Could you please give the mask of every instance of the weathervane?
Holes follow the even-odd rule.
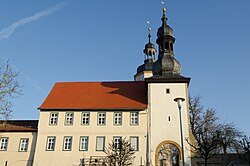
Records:
[[[150,35],[151,30],[150,25],[150,21],[147,21],[148,27],[148,33],[149,42],[150,44],[151,33]]]
[[[148,34],[150,35],[151,28],[150,27],[150,21],[147,21],[148,27]]]
[[[161,1],[163,7],[162,10],[164,14],[166,12],[165,3],[164,1]]]

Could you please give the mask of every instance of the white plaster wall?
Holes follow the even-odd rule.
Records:
[[[178,97],[186,98],[182,105],[182,112],[183,134],[183,138],[189,137],[188,107],[187,102],[188,104],[188,99],[187,84],[183,83],[149,83],[148,87],[149,89],[149,108],[151,116],[150,125],[151,125],[150,142],[151,151],[150,153],[152,161],[150,162],[155,166],[155,155],[157,146],[162,142],[167,140],[177,142],[181,147],[180,136],[180,127],[179,114],[177,104],[174,99]],[[190,149],[188,145],[184,139],[185,162],[190,163],[190,158],[189,160],[190,152],[186,149]],[[170,89],[170,94],[166,94],[166,89]],[[167,119],[170,115],[170,121]]]
[[[135,163],[133,163],[137,166],[140,164],[140,160],[142,159],[142,163],[144,163],[146,152],[146,111],[140,111],[139,116],[139,126],[130,126],[130,111],[123,111],[122,116],[122,126],[113,126],[113,116],[114,112],[106,112],[106,125],[102,126],[97,126],[97,115],[98,111],[90,111],[90,124],[87,126],[81,125],[81,121],[82,111],[74,111],[74,122],[72,126],[68,126],[64,125],[65,117],[65,111],[59,111],[59,118],[57,126],[50,126],[49,123],[50,112],[42,111],[41,110],[40,115],[38,137],[35,157],[34,166],[50,166],[73,165],[78,165],[81,158],[88,158],[91,156],[105,156],[105,153],[96,151],[96,136],[105,136],[105,147],[113,140],[113,136],[119,136],[126,137],[128,140],[130,136],[139,136],[139,150],[136,154]],[[73,145],[71,151],[63,151],[63,136],[73,136]],[[80,136],[89,136],[89,144],[88,151],[79,151],[79,144]],[[55,151],[46,151],[47,136],[56,136],[56,142]]]
[[[8,166],[32,166],[35,149],[36,143],[36,139],[37,133],[35,132],[0,132],[0,137],[8,137],[8,143],[7,150],[5,151],[0,151],[0,165],[3,166],[4,166],[6,161],[7,161]],[[20,139],[22,138],[27,138],[29,139],[28,148],[27,152],[19,152]]]

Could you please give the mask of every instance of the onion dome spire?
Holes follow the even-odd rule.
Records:
[[[150,23],[151,22],[147,21],[148,27],[148,42],[145,46],[144,51],[143,49],[144,55],[144,60],[147,61],[153,61],[153,62],[155,61],[155,57],[156,51],[155,47],[153,43],[151,43],[151,32]]]
[[[137,68],[137,72],[135,76],[135,80],[139,80],[141,81],[145,79],[145,78],[152,77],[153,75],[152,73],[153,69],[153,65],[155,61],[156,50],[155,46],[151,41],[151,32],[150,23],[151,22],[147,21],[148,27],[148,42],[143,50],[144,56],[144,63]]]
[[[158,29],[157,34],[157,38],[156,43],[158,44],[159,48],[159,53],[157,61],[154,64],[153,68],[153,72],[154,76],[158,76],[167,77],[173,76],[180,75],[181,68],[181,64],[174,58],[174,52],[173,47],[175,40],[174,36],[173,35],[173,30],[167,23],[168,17],[167,19],[166,13],[166,9],[164,6],[162,10],[163,12],[163,14],[161,19],[162,23],[162,24]],[[162,0],[162,4],[164,5],[165,4]]]

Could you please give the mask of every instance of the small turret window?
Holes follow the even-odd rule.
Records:
[[[170,94],[170,89],[168,87],[166,90],[166,94]]]
[[[149,55],[152,55],[152,51],[150,49],[149,51]]]
[[[162,45],[158,46],[161,47],[159,49],[161,53],[163,50],[163,46]]]
[[[169,50],[169,43],[167,41],[165,44],[165,50]]]
[[[170,43],[170,46],[172,52],[173,50],[173,43]]]

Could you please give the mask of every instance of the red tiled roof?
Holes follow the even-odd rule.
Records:
[[[0,132],[9,132],[7,131],[16,132],[37,132],[38,120],[12,120],[8,121],[0,121]]]
[[[40,110],[47,109],[145,109],[147,104],[146,103],[146,90],[144,82],[136,82],[130,81],[132,82],[62,82],[56,83],[51,91],[43,103],[39,108]]]

